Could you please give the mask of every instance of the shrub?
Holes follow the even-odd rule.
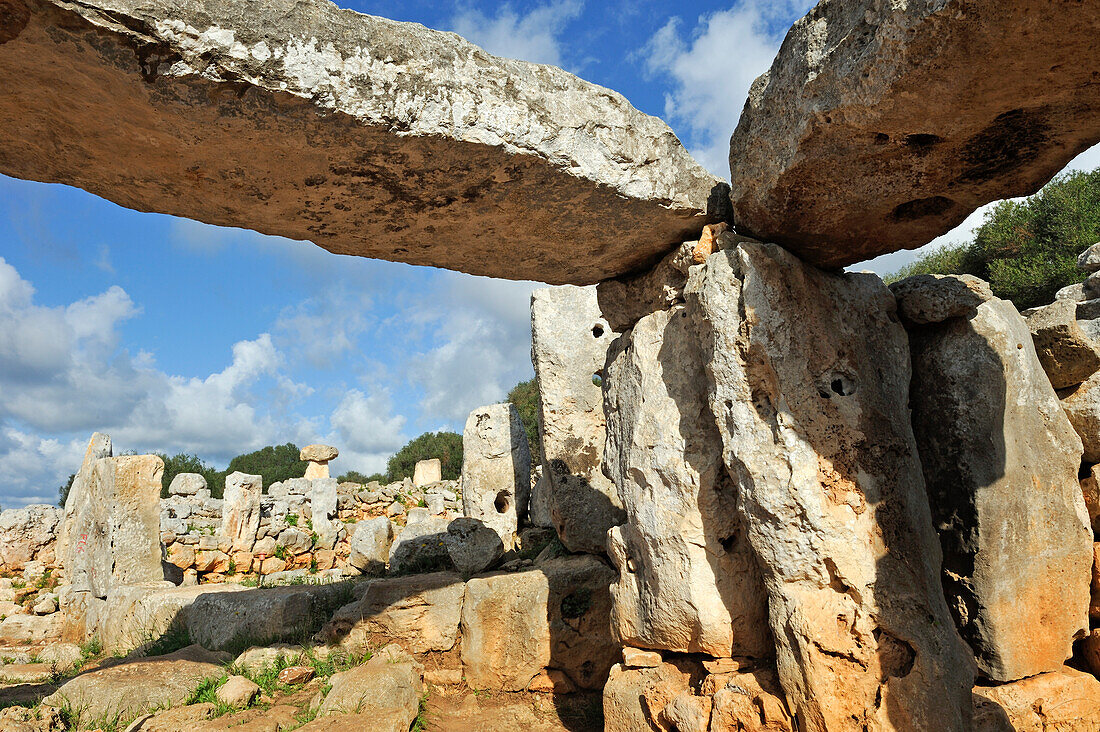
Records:
[[[1100,240],[1100,169],[1089,172],[1074,172],[1055,178],[1037,194],[1021,201],[1005,201],[996,205],[986,216],[971,242],[944,248],[934,251],[886,278],[890,282],[918,274],[972,274],[988,281],[994,294],[1001,298],[1010,300],[1021,310],[1051,302],[1059,289],[1083,280],[1086,274],[1076,269],[1076,258],[1081,251]]]
[[[443,480],[457,480],[461,471],[462,463],[462,436],[453,432],[442,431],[434,433],[425,433],[411,441],[389,459],[387,466],[387,482],[394,482],[413,477],[416,463],[422,460],[437,458],[441,461],[442,476]]]
[[[227,474],[238,471],[249,474],[262,476],[263,489],[265,492],[272,483],[303,477],[308,463],[300,459],[300,450],[293,442],[278,446],[267,446],[259,450],[232,458],[225,472]]]

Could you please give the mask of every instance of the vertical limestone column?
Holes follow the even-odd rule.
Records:
[[[512,548],[518,528],[525,515],[530,491],[530,471],[531,457],[522,421],[513,404],[503,403],[477,408],[468,417],[463,434],[463,466],[461,480],[464,516],[478,519],[495,530],[500,535],[506,550]]]
[[[1006,682],[1060,670],[1072,653],[1073,640],[1087,633],[1093,554],[1091,530],[1078,476],[1083,448],[1039,360],[1028,325],[1010,302],[993,298],[986,284],[974,278],[920,276],[902,281],[893,286],[909,335],[913,361],[911,396],[914,429],[928,489],[928,497],[943,551],[943,587],[961,633],[973,650],[981,673],[993,680]]]
[[[825,273],[804,264],[779,247],[745,242],[691,268],[685,297],[703,352],[711,409],[721,436],[726,464],[739,489],[738,506],[763,571],[780,679],[787,697],[805,732],[852,730],[969,730],[975,669],[971,653],[956,632],[939,582],[940,548],[933,528],[908,410],[910,359],[906,335],[895,313],[895,298],[875,275]]]
[[[251,552],[256,542],[261,516],[262,476],[235,472],[226,476],[222,507],[222,521],[218,534],[232,543],[232,552]]]
[[[332,549],[339,539],[342,526],[337,519],[338,499],[337,482],[335,478],[313,479],[310,496],[311,518],[314,533],[318,536],[316,548],[321,549]]]
[[[605,431],[601,384],[608,348],[617,335],[601,314],[595,287],[563,286],[536,290],[531,299],[532,359],[539,388],[539,418],[543,465],[539,500],[544,501],[549,511],[551,522],[563,544],[572,551],[602,554],[607,551],[607,531],[625,521],[622,504],[614,484],[602,473]]]

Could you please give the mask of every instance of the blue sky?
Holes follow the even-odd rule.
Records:
[[[125,209],[73,188],[0,178],[0,506],[56,501],[58,485],[77,468],[90,432],[107,431],[121,450],[195,453],[220,468],[233,456],[271,443],[323,441],[341,448],[333,469],[373,472],[404,442],[426,430],[460,429],[469,410],[503,399],[510,386],[532,376],[528,306],[534,284],[492,280],[427,268],[333,255],[312,245]],[[728,178],[728,142],[752,79],[768,67],[786,30],[811,4],[807,0],[696,2],[557,0],[546,2],[412,2],[339,2],[354,10],[457,32],[499,55],[553,64],[623,93],[638,109],[664,118],[701,162],[717,174]],[[871,264],[879,272],[890,271],[914,256],[903,252]],[[979,213],[947,240],[965,236],[982,219]],[[1100,165],[1091,151],[1076,167]]]

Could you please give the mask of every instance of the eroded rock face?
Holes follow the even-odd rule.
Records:
[[[258,475],[249,475],[238,471],[226,476],[222,509],[222,522],[219,534],[231,542],[232,551],[251,552],[255,544],[261,517],[261,509],[262,477]]]
[[[1090,92],[1094,68],[1078,60],[1090,56],[1100,25],[1100,9],[1094,3],[1035,0],[936,0],[904,3],[837,0],[822,0],[790,30],[769,72],[755,81],[731,144],[732,197],[738,229],[786,246],[808,261],[833,268],[904,248],[915,248],[952,229],[977,207],[990,201],[1033,193],[1083,150],[1100,140],[1100,98]]]
[[[407,732],[418,714],[419,706],[424,689],[421,665],[398,646],[391,645],[378,652],[367,663],[336,674],[331,679],[331,689],[326,695],[318,710],[318,717],[341,714],[361,714],[372,721],[371,726],[379,732]]]
[[[477,408],[468,417],[463,434],[463,462],[461,482],[464,516],[478,519],[499,533],[506,550],[512,548],[519,525],[525,516],[529,501],[530,487],[531,455],[522,421],[514,405],[503,403]]]
[[[103,458],[96,460],[86,485],[81,486],[81,497],[74,507],[68,539],[66,565],[75,592],[92,592],[96,597],[106,597],[111,587],[162,580],[160,541],[160,498],[163,461],[155,455]]]
[[[767,625],[767,594],[737,509],[738,490],[723,464],[721,440],[709,407],[702,354],[686,309],[682,306],[648,315],[615,344],[608,365],[606,403],[609,431],[604,460],[626,510],[627,523],[610,531],[609,553],[620,574],[613,588],[612,628],[623,645],[720,656],[767,656],[773,647]]]
[[[74,479],[65,502],[62,522],[59,531],[56,553],[66,567],[70,569],[70,537],[74,528],[74,518],[77,514],[87,511],[90,496],[88,486],[96,460],[112,456],[113,450],[111,439],[108,435],[96,432],[91,437],[83,458],[81,466]]]
[[[1027,321],[1038,357],[1055,389],[1065,389],[1082,383],[1100,368],[1100,346],[1080,326],[1076,316],[1077,304],[1067,300],[1057,300],[1053,303],[1027,311]]]
[[[322,0],[256,3],[245,0],[112,0],[79,6],[52,0],[16,0],[0,27],[0,136],[0,172],[10,176],[76,185],[127,207],[313,241],[329,250],[509,278],[588,284],[647,265],[707,224],[708,199],[728,209],[725,191],[714,191],[719,182],[692,159],[665,123],[635,110],[622,96],[553,67],[494,57],[455,35],[356,13]],[[501,241],[520,256],[501,256]]]
[[[833,275],[811,268],[777,246],[746,244],[718,253],[691,271],[685,296],[710,382],[710,405],[717,422],[726,463],[740,491],[737,504],[764,575],[780,679],[788,700],[807,731],[861,728],[969,730],[974,662],[955,630],[939,582],[940,549],[932,525],[908,412],[910,364],[906,335],[896,317],[894,297],[875,275]]]
[[[1100,727],[1100,681],[1090,674],[1066,667],[1058,671],[995,687],[977,687],[974,691],[975,703],[974,732],[1002,732],[1009,730],[1076,732],[1090,732]]]
[[[33,504],[20,509],[8,509],[0,513],[0,564],[12,571],[22,571],[27,563],[36,560],[52,564],[55,560],[57,536],[64,510],[44,504]]]
[[[1074,637],[1087,630],[1093,541],[1078,476],[1081,459],[1080,442],[1033,350],[1028,327],[1010,302],[991,298],[970,318],[954,318],[937,325],[909,328],[913,365],[911,400],[914,427],[933,515],[943,550],[943,587],[961,632],[975,653],[981,672],[995,681],[1010,681],[1059,669],[1071,654]]]
[[[625,516],[614,484],[602,473],[602,462],[606,431],[600,380],[605,364],[608,348],[616,335],[601,314],[594,287],[565,286],[534,291],[531,303],[532,359],[539,386],[540,431],[543,454],[543,480],[551,522],[563,544],[572,552],[606,553],[607,530],[624,522]]]
[[[310,495],[311,517],[313,528],[318,537],[316,547],[320,549],[332,549],[340,538],[343,531],[342,525],[337,521],[338,497],[338,485],[335,478],[326,477],[313,480]]]

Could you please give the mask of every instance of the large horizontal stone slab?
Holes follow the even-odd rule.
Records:
[[[836,267],[900,249],[918,247],[956,226],[973,210],[990,201],[1033,193],[1083,150],[1100,140],[1100,95],[1095,94],[1095,40],[1100,32],[1100,3],[1059,0],[931,0],[924,2],[879,2],[871,0],[822,0],[790,30],[769,72],[756,80],[731,143],[732,197],[739,231],[782,244],[815,264]]]
[[[553,67],[494,57],[453,34],[359,14],[323,0],[94,0],[75,4],[56,0],[1,0],[0,5],[0,173],[22,178],[75,185],[124,206],[315,242],[329,251],[454,269],[482,275],[585,285],[650,264],[674,245],[700,231],[716,180],[692,159],[666,124],[633,108],[622,96]]]

